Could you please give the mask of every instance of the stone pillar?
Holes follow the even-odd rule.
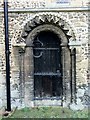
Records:
[[[33,106],[34,92],[34,84],[33,71],[34,67],[33,60],[33,48],[31,47],[26,47],[25,54],[24,69],[25,67],[25,105],[26,107],[31,106]]]
[[[62,46],[62,72],[63,78],[62,76],[63,84],[63,102],[70,103],[71,96],[69,95],[71,95],[70,88],[70,52],[68,47],[66,46]]]
[[[76,104],[76,49],[74,48],[72,49],[71,50],[71,102],[75,102]]]
[[[25,50],[23,48],[19,48],[19,90],[20,94],[19,97],[20,95],[20,100],[21,104],[21,106],[24,101],[24,93],[25,81],[24,68],[24,58]]]

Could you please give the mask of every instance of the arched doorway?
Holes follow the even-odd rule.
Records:
[[[60,97],[62,93],[62,70],[61,57],[61,53],[60,40],[56,34],[50,31],[43,31],[39,33],[35,38],[33,43],[34,45],[33,49],[34,63],[34,94],[35,98],[41,98],[56,97]]]
[[[73,32],[71,32],[71,28],[70,31],[64,21],[56,16],[44,15],[44,18],[41,14],[41,16],[37,16],[33,19],[29,21],[28,22],[25,26],[20,39],[19,38],[20,48],[20,57],[21,61],[19,67],[20,65],[20,77],[23,82],[24,87],[23,94],[23,96],[21,92],[21,96],[24,98],[26,106],[30,106],[33,104],[37,106],[38,105],[63,105],[63,101],[68,103],[68,104],[76,99],[75,92],[76,94],[76,70],[75,61],[76,59],[75,54],[75,50],[70,48],[69,43],[70,38],[74,38]],[[48,102],[47,103],[47,99],[40,100],[43,98],[50,98]],[[56,102],[52,101],[55,97]],[[37,98],[39,100],[34,100]],[[58,100],[60,101],[58,103],[57,99]]]

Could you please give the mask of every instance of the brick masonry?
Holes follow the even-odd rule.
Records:
[[[14,13],[9,13],[9,33],[10,49],[11,53],[10,58],[10,63],[11,69],[10,67],[11,73],[11,98],[12,108],[15,107],[21,108],[26,106],[32,106],[30,107],[37,105],[41,106],[44,105],[59,105],[62,103],[59,101],[49,101],[47,102],[43,100],[42,102],[40,101],[34,101],[32,100],[33,96],[33,86],[32,76],[29,77],[30,81],[24,81],[23,71],[24,67],[23,69],[22,65],[20,69],[20,64],[24,64],[23,63],[24,61],[21,62],[22,58],[23,60],[24,55],[20,56],[20,54],[18,54],[18,51],[19,47],[14,47],[20,37],[26,23],[31,19],[40,14],[52,14],[61,18],[68,23],[73,32],[75,37],[69,41],[70,47],[70,49],[76,48],[76,80],[77,94],[77,98],[78,106],[80,105],[82,106],[76,108],[79,109],[82,107],[82,109],[87,106],[90,105],[89,101],[90,97],[90,93],[88,88],[90,83],[89,81],[90,77],[90,72],[89,63],[90,63],[89,59],[90,55],[89,50],[90,52],[89,34],[88,36],[89,30],[89,16],[90,16],[88,11],[78,11],[66,12],[68,11],[62,12],[63,11],[58,12],[54,12],[50,11],[51,12],[34,12]],[[4,25],[4,18],[3,13],[0,13],[0,107],[5,106],[6,106],[6,102],[5,79],[5,52]],[[17,0],[18,1],[14,2],[9,1],[9,7],[15,9],[20,7],[21,9],[22,7],[25,8],[30,7],[28,3],[29,2],[22,2],[22,4]],[[73,110],[75,108],[74,104],[70,104],[70,106]],[[64,106],[69,106],[68,100],[67,102],[65,102]],[[31,61],[30,68],[33,69],[32,66],[33,63],[31,59]],[[1,1],[0,3],[0,7],[3,7],[3,3]],[[84,1],[81,3],[86,5],[86,3],[83,3]],[[31,89],[32,91],[28,91]],[[26,64],[28,62],[27,60]]]

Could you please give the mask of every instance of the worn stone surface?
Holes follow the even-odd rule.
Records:
[[[33,93],[33,76],[32,78],[33,61],[31,56],[32,52],[32,49],[29,49],[30,52],[28,54],[28,48],[26,48],[22,47],[21,51],[24,54],[20,54],[20,50],[19,47],[17,47],[13,46],[17,43],[21,42],[25,43],[25,39],[21,39],[21,36],[24,31],[30,31],[30,28],[25,27],[26,24],[37,16],[42,17],[42,15],[47,15],[45,14],[51,15],[51,18],[47,18],[49,22],[51,20],[53,16],[57,16],[54,20],[53,18],[53,23],[57,22],[59,20],[57,19],[62,19],[65,25],[65,29],[69,29],[68,35],[74,33],[73,38],[69,39],[69,43],[73,45],[73,40],[76,44],[79,44],[79,46],[74,45],[70,47],[69,45],[70,49],[76,48],[76,80],[77,96],[77,100],[78,104],[77,105],[74,103],[70,105],[71,110],[76,108],[76,110],[83,108],[83,106],[88,105],[90,104],[89,99],[90,101],[90,95],[88,89],[88,87],[82,87],[83,85],[87,86],[88,85],[90,76],[89,61],[90,56],[89,53],[90,46],[88,46],[89,41],[88,40],[88,32],[90,28],[88,26],[89,15],[87,11],[85,12],[79,12],[75,11],[71,12],[55,12],[49,11],[51,12],[41,12],[35,13],[37,12],[30,13],[32,12],[20,13],[9,13],[9,32],[10,50],[11,54],[10,55],[10,63],[11,69],[10,67],[11,73],[11,98],[12,108],[15,107],[19,107],[39,105],[50,105],[50,102],[51,102],[51,105],[58,105],[62,104],[58,101],[47,101],[49,102],[43,100],[42,102],[40,101],[35,101],[34,105],[33,98],[34,94]],[[0,13],[0,104],[1,102],[0,107],[2,106],[6,106],[6,91],[5,82],[6,84],[5,75],[5,52],[4,23],[4,17],[2,13]],[[13,2],[9,2],[9,7],[12,8],[25,8],[30,7],[28,3],[29,2],[22,2],[22,3],[18,1],[11,1]],[[40,19],[36,18],[36,22],[40,24]],[[0,7],[3,7],[3,3],[4,2],[0,1]],[[68,106],[69,103],[65,102],[64,101],[64,106]],[[30,58],[29,62],[28,60],[28,55]],[[82,3],[86,5],[85,1]],[[24,63],[26,67],[24,69]],[[25,71],[25,75],[23,74]],[[81,86],[80,88],[77,86]]]
[[[75,110],[73,111],[82,110],[84,109],[84,107],[81,102],[77,104],[74,104],[76,103],[70,104],[70,109]]]
[[[65,1],[61,0],[29,0],[31,1],[27,0],[20,0],[22,1],[18,0],[14,1],[12,0],[8,0],[9,4],[10,9],[11,8],[15,8],[13,9],[18,8],[51,8],[55,7],[53,8],[64,7],[62,6],[66,7],[64,6],[75,7],[84,7],[82,6],[87,7],[88,6],[88,2],[90,1],[86,0],[79,0],[81,1],[75,0],[63,0]],[[3,7],[3,1],[4,0],[0,1],[0,7]]]

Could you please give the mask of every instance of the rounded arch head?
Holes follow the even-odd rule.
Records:
[[[73,40],[75,37],[75,35],[72,29],[69,24],[58,16],[57,16],[50,14],[41,14],[39,15],[39,14],[37,15],[26,23],[23,30],[20,38],[18,42],[21,43],[19,42],[23,42],[27,44],[32,44],[32,42],[36,35],[42,31],[51,31],[55,33],[60,38],[62,46],[63,45],[67,45],[69,41],[69,40]]]

